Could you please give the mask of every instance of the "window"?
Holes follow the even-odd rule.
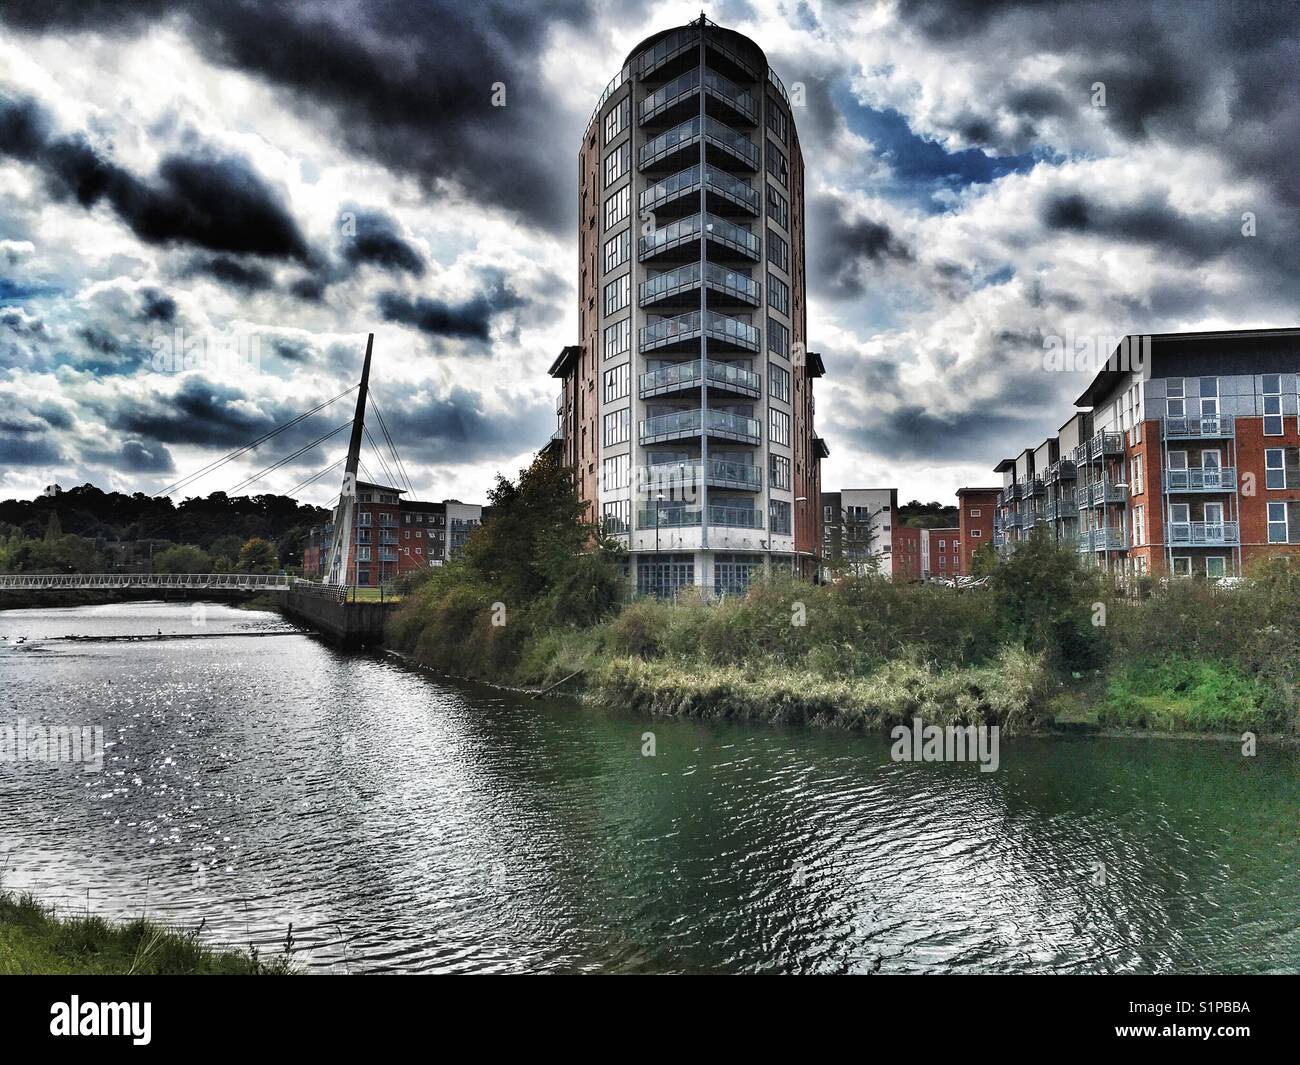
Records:
[[[630,97],[624,97],[605,117],[604,132],[605,144],[608,145],[628,124],[628,120]]]
[[[1168,418],[1180,419],[1185,417],[1186,413],[1185,406],[1185,383],[1183,378],[1169,378],[1166,384],[1166,414]]]
[[[789,208],[787,199],[773,185],[767,185],[767,209],[769,219],[779,224],[782,228],[789,229]]]
[[[769,271],[768,276],[768,302],[772,308],[788,315],[790,310],[790,290],[787,284]]]
[[[605,531],[611,534],[625,534],[629,532],[630,524],[630,500],[616,500],[603,503],[602,508],[602,518]]]
[[[1219,410],[1219,385],[1218,378],[1200,378],[1201,416],[1209,418],[1217,417]]]
[[[789,273],[789,247],[786,241],[769,226],[766,231],[767,237],[767,256],[770,263]]]
[[[978,538],[982,536],[982,530],[978,529],[972,529],[971,534],[972,538]]]
[[[791,503],[774,499],[769,501],[770,531],[775,534],[791,534]]]
[[[1285,461],[1285,452],[1289,449],[1277,448],[1265,449],[1265,465],[1266,489],[1282,489],[1288,487],[1287,471]]]
[[[770,455],[769,463],[770,487],[774,489],[789,490],[791,482],[790,476],[791,470],[791,463],[788,457],[777,455]]]
[[[1174,576],[1183,577],[1190,577],[1191,573],[1191,560],[1190,556],[1174,556],[1172,560]]]
[[[626,318],[606,327],[604,331],[604,358],[608,359],[628,351],[630,347],[630,336],[631,324],[630,319]]]
[[[770,398],[788,401],[790,389],[790,376],[788,371],[776,364],[769,364],[769,386]]]
[[[777,138],[783,144],[787,141],[788,121],[785,113],[774,97],[768,96],[766,109],[767,117],[767,127]]]
[[[630,207],[630,185],[627,185],[607,198],[605,202],[605,227],[607,231],[625,219],[628,215]]]
[[[1226,559],[1222,556],[1208,556],[1205,560],[1205,570],[1207,578],[1214,579],[1218,579],[1226,576]]]
[[[1283,435],[1283,420],[1281,402],[1281,377],[1277,374],[1263,375],[1263,434],[1269,436]]]
[[[626,442],[630,436],[630,412],[627,408],[604,415],[604,433],[603,437],[604,445],[608,446]]]
[[[788,445],[790,434],[790,417],[788,413],[773,409],[769,409],[770,442]]]
[[[604,181],[606,190],[627,174],[630,168],[630,142],[626,142],[613,149],[606,155],[604,166]]]
[[[627,262],[630,256],[630,230],[625,230],[604,242],[604,268],[606,272],[613,270]]]
[[[643,555],[637,555],[637,590],[639,594],[647,594],[662,597],[671,597],[681,588],[691,586],[694,582],[694,566],[692,556],[660,555]]]
[[[1133,546],[1142,546],[1145,542],[1145,509],[1143,505],[1136,505],[1133,514],[1132,530]]]
[[[788,163],[784,153],[769,139],[766,143],[767,153],[767,172],[788,189],[789,181]]]
[[[603,398],[605,403],[610,403],[629,396],[630,391],[630,365],[626,363],[604,372],[604,387]]]
[[[1130,495],[1142,495],[1144,490],[1142,455],[1136,455],[1131,461],[1130,468],[1131,472],[1130,481]]]
[[[621,455],[603,460],[601,492],[609,492],[628,487],[630,483],[630,457],[626,455]]]
[[[789,358],[789,330],[779,322],[769,316],[767,320],[768,344],[768,350],[785,358]]]
[[[982,512],[980,508],[971,508],[969,512],[969,517],[980,517]]]
[[[604,292],[604,312],[608,315],[619,311],[628,306],[630,299],[630,275],[625,274],[605,285]]]
[[[824,512],[823,519],[825,523],[829,523],[833,522],[833,513],[831,505],[825,505],[823,509]]]
[[[1268,543],[1288,543],[1289,535],[1287,516],[1287,505],[1283,502],[1268,502]]]

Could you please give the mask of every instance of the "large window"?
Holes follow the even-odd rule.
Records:
[[[788,457],[774,454],[769,456],[769,476],[771,488],[781,490],[789,490],[791,483],[791,462]]]
[[[630,364],[625,363],[604,372],[604,387],[603,394],[604,402],[608,404],[628,396],[630,392]]]
[[[630,529],[630,500],[615,500],[602,503],[602,516],[604,528],[607,533],[615,535],[628,533]]]
[[[1281,401],[1281,377],[1277,374],[1263,375],[1263,433],[1267,436],[1283,435],[1283,419]]]
[[[1183,378],[1169,378],[1166,383],[1166,417],[1173,419],[1180,419],[1186,417],[1185,398],[1185,383]]]
[[[603,440],[605,446],[614,445],[628,441],[630,437],[630,412],[627,408],[605,415],[603,426],[604,431]]]
[[[693,560],[690,556],[662,555],[637,555],[637,590],[639,594],[661,597],[671,597],[680,589],[692,586],[694,582],[694,569]]]
[[[625,142],[609,151],[605,158],[604,167],[604,180],[606,189],[611,187],[628,173],[630,168],[630,142]]]
[[[788,188],[789,184],[789,177],[788,164],[785,154],[769,139],[766,144],[767,150],[767,170],[769,174],[783,185]]]
[[[1279,489],[1300,487],[1300,448],[1290,447],[1286,448],[1265,448],[1265,465],[1266,489]]]
[[[787,242],[769,226],[766,231],[767,237],[767,256],[770,262],[788,273],[789,269],[789,247]]]
[[[630,185],[627,185],[607,198],[605,202],[605,228],[607,232],[627,217],[630,209]]]
[[[630,97],[625,97],[606,115],[604,129],[605,144],[608,145],[628,124]]]
[[[630,457],[626,455],[620,455],[603,460],[602,471],[602,492],[609,492],[628,487],[630,483]]]
[[[1287,507],[1286,502],[1268,502],[1268,543],[1287,543],[1289,538]]]
[[[761,572],[763,567],[762,557],[755,555],[734,555],[720,554],[716,556],[714,567],[714,591],[717,596],[732,595],[743,595],[747,592],[752,576]]]
[[[790,311],[790,293],[789,286],[769,271],[768,276],[768,297],[769,305],[774,309],[788,315]]]
[[[789,330],[782,324],[769,316],[767,320],[768,342],[768,350],[785,358],[789,358]]]
[[[775,186],[767,185],[767,198],[768,218],[789,230],[789,212],[788,201]]]
[[[606,315],[618,312],[629,305],[630,299],[630,275],[625,274],[604,285],[604,311]]]
[[[610,358],[626,352],[630,349],[631,322],[627,317],[608,326],[604,329],[604,358]]]
[[[1200,378],[1200,415],[1207,418],[1216,417],[1219,413],[1219,382],[1217,377]]]
[[[790,373],[782,367],[773,363],[769,365],[769,388],[770,398],[788,401],[790,392]]]
[[[791,503],[774,499],[769,501],[770,519],[770,531],[774,534],[790,535],[792,529],[791,516]]]
[[[774,409],[769,410],[770,441],[774,443],[788,445],[790,441],[790,414]]]
[[[606,272],[613,270],[627,262],[630,256],[630,230],[625,230],[604,242],[604,268]]]
[[[767,127],[783,145],[787,141],[788,121],[784,112],[774,98],[770,96],[767,99]]]

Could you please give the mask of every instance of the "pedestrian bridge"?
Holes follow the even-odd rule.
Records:
[[[134,573],[92,574],[30,574],[0,575],[0,591],[38,590],[139,589],[167,590],[172,589],[243,591],[291,591],[297,584],[328,591],[333,589],[281,574],[230,573],[196,574]]]

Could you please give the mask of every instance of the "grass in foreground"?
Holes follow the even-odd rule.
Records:
[[[56,917],[51,910],[31,896],[0,892],[0,975],[36,974],[51,975],[280,975],[295,972],[287,957],[260,958],[255,952],[213,950],[200,943],[197,931],[183,932],[142,919],[113,924],[97,916]]]

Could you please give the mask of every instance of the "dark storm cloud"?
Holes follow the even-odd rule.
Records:
[[[241,158],[208,151],[164,157],[154,178],[148,182],[115,163],[80,134],[64,135],[53,133],[48,117],[32,100],[0,97],[0,153],[35,167],[41,172],[52,195],[90,208],[105,202],[141,241],[154,245],[188,244],[215,251],[308,261],[312,257],[304,237],[279,195]]]
[[[961,461],[969,461],[994,455],[1009,440],[1029,440],[1048,432],[1031,419],[1024,419],[989,408],[943,414],[924,404],[904,404],[890,411],[867,410],[861,418],[837,426],[837,435],[850,438],[854,445],[872,454],[897,460],[952,462],[954,458],[953,441],[961,441]]]
[[[175,300],[165,293],[157,289],[150,288],[141,291],[142,302],[141,313],[142,320],[149,322],[170,323],[175,319],[177,308]]]
[[[89,401],[110,428],[148,442],[229,447],[246,444],[301,412],[276,404],[265,408],[255,405],[250,412],[249,398],[238,388],[190,376],[175,395],[154,395],[143,400],[124,398],[111,402]],[[328,411],[305,421],[278,436],[265,446],[266,453],[281,457],[321,435],[348,418],[350,411],[332,407]]]
[[[218,256],[210,258],[193,260],[185,269],[186,276],[207,276],[227,286],[249,292],[269,290],[274,287],[274,279],[269,271],[257,263],[242,262],[228,256]]]
[[[173,473],[175,469],[173,458],[164,446],[157,444],[147,444],[138,440],[127,440],[117,450],[90,449],[83,451],[80,457],[82,462],[108,466],[120,471],[130,473]]]
[[[866,219],[849,217],[846,203],[831,194],[812,197],[809,211],[814,279],[820,285],[822,294],[833,299],[850,299],[861,295],[865,289],[864,275],[872,268],[890,262],[905,262],[913,260],[913,253],[907,244],[896,236],[887,223]]]
[[[381,211],[353,209],[344,211],[340,222],[342,257],[353,269],[367,263],[387,271],[396,273],[405,272],[421,278],[426,270],[422,255],[402,236],[394,219]]]
[[[491,413],[486,409],[482,395],[468,389],[456,388],[444,397],[432,397],[395,408],[385,407],[384,417],[405,461],[441,464],[509,457],[541,446],[553,431],[554,409],[545,402],[520,402],[504,414]]]
[[[521,306],[525,301],[503,282],[498,281],[491,289],[463,302],[455,303],[428,297],[411,297],[395,291],[380,293],[378,300],[379,311],[385,320],[410,325],[429,335],[487,342],[493,318],[501,312]]]
[[[424,0],[367,0],[345,5],[318,0],[285,3],[261,0],[178,0],[174,3],[42,3],[22,0],[0,7],[0,18],[31,32],[65,27],[138,33],[150,19],[172,19],[210,61],[247,72],[292,95],[305,111],[327,114],[348,148],[377,159],[394,171],[418,175],[432,193],[453,190],[493,207],[504,207],[531,222],[554,230],[572,220],[571,173],[580,120],[558,110],[542,79],[541,63],[548,35],[558,24],[589,25],[593,15],[587,0],[557,0],[523,4],[500,0]],[[505,106],[493,106],[494,84],[505,85]]]

